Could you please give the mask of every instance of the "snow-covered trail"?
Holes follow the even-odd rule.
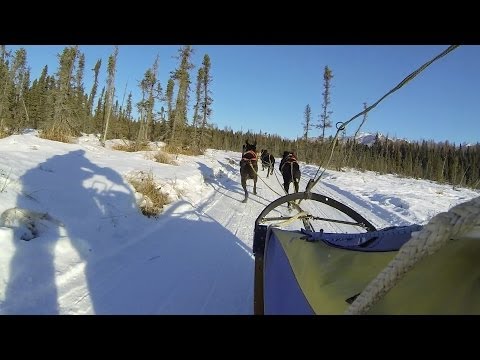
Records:
[[[260,178],[257,183],[257,195],[252,194],[253,181],[249,180],[246,185],[250,195],[247,203],[242,203],[243,197],[238,164],[239,158],[233,156],[225,159],[206,158],[201,167],[205,182],[205,197],[194,204],[184,201],[179,201],[172,205],[161,216],[155,226],[146,229],[138,234],[139,238],[131,246],[108,258],[102,259],[85,270],[89,280],[89,294],[79,288],[71,287],[71,291],[63,295],[65,304],[77,304],[77,308],[71,306],[62,310],[67,313],[123,314],[253,314],[253,302],[254,259],[252,252],[254,224],[257,217],[264,208],[283,193],[280,174],[277,167],[274,176],[266,177],[266,171],[259,170]],[[339,218],[339,213],[319,203],[310,202],[308,210],[314,214],[325,217],[333,216]],[[336,224],[325,224],[325,231],[345,232],[352,231],[352,226]],[[328,196],[341,198],[334,190],[326,188],[325,192]],[[301,180],[300,190],[305,188],[308,176]],[[298,223],[293,225],[299,230],[302,223]],[[284,205],[283,215],[289,215]],[[305,201],[301,206],[308,207]],[[193,296],[197,301],[191,302]]]
[[[253,235],[255,220],[264,208],[272,202],[285,194],[281,183],[283,180],[278,169],[279,159],[277,159],[274,174],[266,178],[266,170],[262,171],[260,166],[258,171],[259,177],[257,184],[257,195],[253,195],[253,180],[247,180],[247,189],[249,193],[249,199],[246,204],[241,202],[244,197],[240,182],[238,159],[232,159],[233,165],[224,170],[231,172],[232,176],[219,181],[209,183],[216,192],[203,211],[231,232],[251,249],[253,244]],[[330,197],[346,204],[365,216],[367,210],[367,220],[371,216],[375,225],[379,227],[389,225],[371,213],[368,209],[362,205],[360,199],[350,198],[320,181],[313,191]],[[300,206],[312,214],[320,217],[351,221],[349,217],[326,205],[313,201],[303,201]],[[357,232],[362,230],[353,226],[334,223],[318,222],[317,226],[321,226],[325,231],[336,232]],[[284,204],[281,209],[277,209],[268,216],[286,216],[296,214],[296,210],[289,212]],[[313,167],[309,167],[308,171],[302,174],[299,190],[304,190],[312,172]],[[299,229],[302,222],[296,222],[289,227]],[[293,192],[293,184],[290,184],[290,193]],[[300,170],[304,170],[305,165],[302,165]]]

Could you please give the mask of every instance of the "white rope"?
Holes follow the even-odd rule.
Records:
[[[447,212],[438,214],[432,218],[428,224],[423,227],[421,231],[412,233],[411,239],[401,247],[399,251],[392,261],[369,284],[364,290],[347,309],[344,313],[349,315],[362,314],[366,312],[386,294],[389,290],[393,288],[408,271],[413,268],[415,264],[427,256],[433,254],[446,244],[449,239],[456,239],[467,236],[473,231],[477,230],[480,225],[480,196],[467,202],[458,205],[452,208]]]
[[[303,216],[307,216],[308,214],[308,213],[304,211],[300,211],[300,212],[288,219],[274,224],[271,226],[284,226],[289,224],[295,221],[301,217]]]

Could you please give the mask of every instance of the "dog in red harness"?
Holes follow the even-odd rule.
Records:
[[[279,165],[279,169],[282,174],[284,182],[284,188],[287,194],[289,193],[289,186],[292,181],[294,184],[295,192],[299,192],[299,183],[301,175],[300,169],[298,164],[297,159],[294,153],[289,151],[284,151],[283,157]]]
[[[243,149],[242,158],[240,162],[240,168],[241,182],[245,195],[245,199],[241,202],[247,202],[248,198],[248,194],[246,186],[246,181],[251,178],[254,182],[253,189],[253,194],[256,195],[256,189],[258,166],[258,162],[256,148],[256,141],[252,144],[250,144],[247,139]]]

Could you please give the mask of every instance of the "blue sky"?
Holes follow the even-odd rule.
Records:
[[[333,73],[330,110],[333,123],[348,120],[363,109],[363,103],[372,104],[418,67],[444,50],[448,45],[210,45],[194,45],[195,52],[193,58],[195,69],[191,72],[192,86],[190,110],[193,106],[196,75],[205,53],[211,57],[213,112],[210,122],[222,129],[227,126],[235,130],[273,133],[292,139],[301,136],[305,107],[308,103],[312,110],[312,121],[317,122],[321,112],[324,68],[327,64]],[[367,132],[380,132],[386,135],[414,140],[427,140],[476,143],[480,141],[478,122],[480,115],[480,46],[464,45],[434,63],[400,90],[388,97],[369,113],[367,121],[361,130]],[[133,92],[135,102],[139,100],[138,82],[152,65],[157,53],[160,57],[159,77],[164,90],[170,73],[177,65],[176,57],[180,45],[120,45],[117,65],[116,86],[118,99],[122,101],[125,86]],[[28,63],[31,68],[31,79],[38,77],[44,65],[49,65],[49,75],[57,70],[59,54],[65,46],[59,45],[26,45]],[[113,51],[113,45],[80,45],[86,57],[85,89],[90,92],[93,76],[92,69],[97,59],[102,58],[101,80],[104,85],[107,58]],[[349,124],[346,134],[353,134],[359,125],[361,117]],[[332,128],[327,130],[327,135],[335,134]],[[21,46],[6,46],[12,51]],[[314,130],[312,136],[318,135],[320,130]]]

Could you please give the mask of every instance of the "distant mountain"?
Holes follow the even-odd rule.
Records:
[[[363,144],[368,146],[372,146],[374,144],[377,134],[365,133],[359,133],[356,138],[357,143]],[[384,141],[386,138],[383,134],[379,133],[378,134],[380,140]],[[353,135],[348,138],[353,139]]]
[[[363,145],[371,146],[374,144],[377,134],[377,133],[372,133],[360,132],[356,137],[356,142],[360,144],[365,144]],[[385,141],[387,137],[384,135],[380,133],[378,133],[379,137],[381,141]],[[344,141],[353,139],[353,134],[352,136],[348,136],[342,140]],[[389,140],[393,140],[390,137]]]

